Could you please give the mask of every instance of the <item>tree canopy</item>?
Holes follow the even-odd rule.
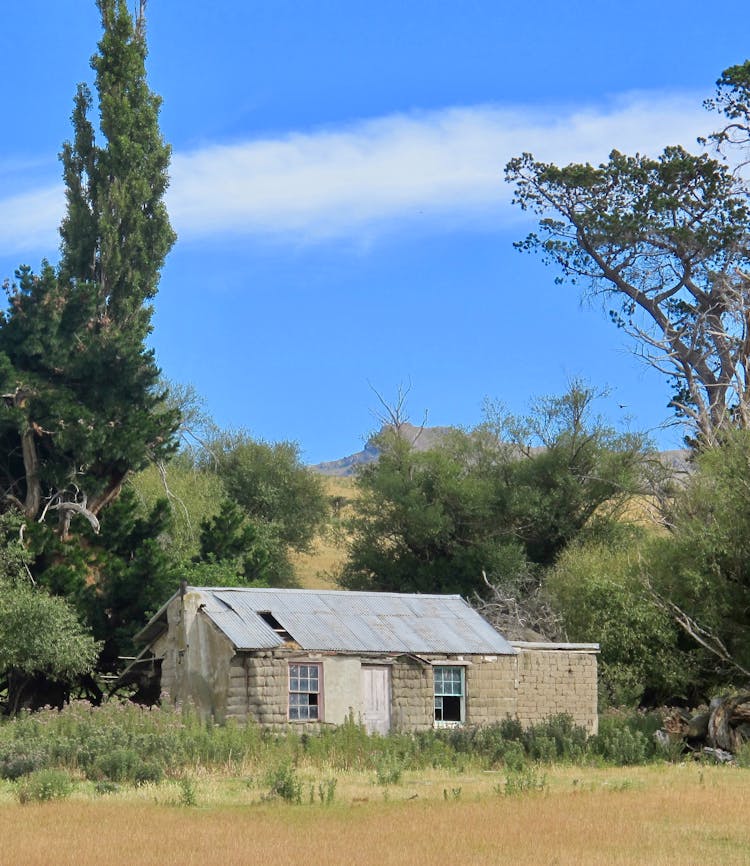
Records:
[[[585,534],[600,535],[612,530],[617,509],[640,485],[647,444],[640,436],[615,433],[591,412],[595,393],[577,382],[565,396],[539,401],[527,419],[490,417],[487,423],[468,433],[456,431],[431,450],[419,452],[393,428],[387,429],[376,442],[380,450],[379,461],[364,467],[357,479],[360,495],[354,502],[349,555],[341,576],[345,585],[398,591],[484,593],[483,571],[493,582],[510,582],[527,572],[527,565],[549,566],[570,541]]]
[[[694,154],[679,146],[670,146],[658,158],[612,152],[608,161],[596,167],[586,163],[561,166],[537,161],[528,152],[508,162],[505,175],[515,186],[515,203],[540,217],[539,229],[517,245],[522,250],[537,251],[561,269],[560,281],[584,282],[603,299],[615,324],[634,337],[637,353],[668,376],[673,385],[672,407],[691,425],[702,444],[715,444],[722,430],[737,424],[750,428],[750,193],[743,177],[718,155]],[[712,137],[718,145],[743,144],[749,128],[748,63],[727,70],[718,82],[719,92],[709,106],[722,112],[728,125]]]
[[[67,208],[61,227],[61,259],[56,266],[43,262],[38,274],[25,264],[6,285],[8,304],[0,319],[0,511],[21,514],[30,575],[38,587],[18,583],[7,595],[7,612],[21,628],[23,609],[36,611],[40,626],[49,620],[49,653],[54,654],[56,628],[72,641],[76,626],[69,607],[44,593],[43,588],[68,598],[105,647],[100,665],[112,671],[145,613],[163,601],[166,581],[176,581],[160,540],[169,518],[162,504],[141,518],[132,494],[120,495],[129,477],[150,462],[164,460],[175,451],[179,412],[167,402],[153,351],[146,345],[161,268],[174,240],[163,199],[168,182],[169,147],[163,141],[158,123],[160,100],[146,84],[145,1],[133,20],[125,0],[97,0],[103,33],[93,60],[96,99],[85,83],[77,87],[72,116],[73,134],[61,151]],[[51,660],[37,670],[52,677],[75,672],[70,658],[63,666],[64,644],[59,643],[59,670]]]
[[[157,126],[159,101],[144,81],[146,49],[143,10],[133,23],[124,0],[98,0],[104,34],[91,63],[96,73],[100,129],[105,143],[97,145],[94,127],[88,116],[94,100],[85,84],[78,87],[73,114],[74,137],[63,146],[62,156],[68,208],[61,227],[62,255],[57,269],[44,262],[39,275],[24,265],[9,288],[9,305],[0,322],[0,386],[4,398],[0,409],[0,479],[5,507],[17,506],[28,520],[49,524],[54,518],[59,536],[67,536],[73,518],[81,514],[97,531],[100,513],[118,494],[129,473],[173,451],[177,414],[164,408],[153,351],[145,346],[160,269],[174,238],[163,203],[169,153]]]

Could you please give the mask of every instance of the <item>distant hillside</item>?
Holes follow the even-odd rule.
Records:
[[[311,469],[325,476],[338,477],[353,477],[360,468],[377,460],[379,455],[379,450],[373,443],[374,437],[366,443],[363,450],[337,460],[311,465]],[[401,433],[404,438],[413,442],[416,451],[425,451],[433,447],[454,428],[446,426],[440,426],[419,428],[406,422],[401,429]],[[665,464],[678,473],[685,473],[690,471],[688,460],[689,452],[685,450],[660,451],[660,455]]]
[[[371,439],[366,444],[363,450],[337,460],[312,465],[310,468],[322,475],[340,477],[349,477],[355,475],[359,468],[377,460],[380,452]],[[425,427],[420,428],[405,422],[401,428],[401,435],[406,439],[414,443],[415,450],[424,451],[433,448],[438,441],[449,433],[453,428],[446,426]]]

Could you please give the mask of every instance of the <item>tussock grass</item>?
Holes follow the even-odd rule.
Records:
[[[481,774],[460,779],[433,771],[408,776],[399,787],[398,798],[384,800],[381,791],[354,773],[341,773],[335,804],[292,805],[235,799],[242,781],[206,777],[196,783],[197,806],[181,806],[170,784],[141,788],[94,800],[79,793],[70,801],[21,806],[5,802],[0,809],[3,861],[21,866],[125,865],[206,866],[270,862],[278,866],[355,863],[359,866],[430,866],[451,861],[466,866],[498,864],[602,866],[606,864],[697,864],[730,866],[750,862],[750,834],[746,820],[747,772],[731,768],[663,765],[625,769],[553,768],[547,793],[510,798],[491,793],[493,778],[482,780]],[[459,798],[443,798],[445,784],[462,789]],[[357,795],[362,789],[370,793],[368,800]]]
[[[343,527],[344,522],[351,514],[351,502],[359,496],[353,477],[323,476],[324,489],[332,501],[337,500],[342,504],[339,510],[332,512],[327,523],[315,538],[309,552],[305,553],[293,553],[291,557],[296,578],[303,589],[339,589],[335,577],[347,558],[346,536]]]

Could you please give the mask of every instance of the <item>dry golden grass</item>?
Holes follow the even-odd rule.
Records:
[[[347,518],[351,509],[345,504],[339,513],[333,517],[330,523],[314,541],[311,551],[305,554],[296,554],[292,556],[295,573],[301,587],[307,589],[334,589],[338,588],[332,577],[343,563],[346,557],[345,545],[339,528],[341,520]],[[353,477],[323,476],[325,490],[329,496],[351,501],[358,496]]]
[[[356,864],[360,866],[433,866],[447,862],[468,866],[493,866],[497,864],[603,866],[610,864],[691,864],[731,866],[750,863],[750,832],[746,818],[747,772],[725,768],[661,767],[617,770],[555,769],[551,773],[549,793],[508,798],[491,791],[502,776],[473,780],[436,774],[407,778],[402,785],[390,789],[387,803],[380,787],[363,787],[369,797],[354,796],[363,780],[343,778],[334,806],[291,806],[256,802],[245,804],[229,795],[247,787],[224,779],[224,805],[203,805],[216,781],[198,781],[198,808],[168,805],[178,789],[165,785],[106,798],[21,806],[5,800],[0,806],[1,862],[21,866],[151,866],[233,866],[241,864]],[[442,791],[447,783],[449,791],[461,787],[460,799],[443,800]]]

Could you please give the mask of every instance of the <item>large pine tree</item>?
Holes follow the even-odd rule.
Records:
[[[68,207],[61,228],[61,257],[57,267],[44,262],[38,274],[26,265],[18,269],[0,327],[0,510],[21,512],[34,582],[70,599],[105,645],[100,665],[111,670],[146,611],[156,606],[175,577],[157,539],[165,527],[165,510],[158,505],[147,518],[138,517],[133,496],[120,496],[128,477],[151,461],[165,459],[174,449],[178,414],[165,399],[153,353],[146,345],[161,267],[175,239],[163,202],[171,149],[163,141],[158,124],[160,100],[146,85],[145,0],[133,19],[124,0],[96,0],[104,32],[93,60],[96,100],[86,85],[79,85],[74,102],[72,140],[64,144],[61,155]]]

